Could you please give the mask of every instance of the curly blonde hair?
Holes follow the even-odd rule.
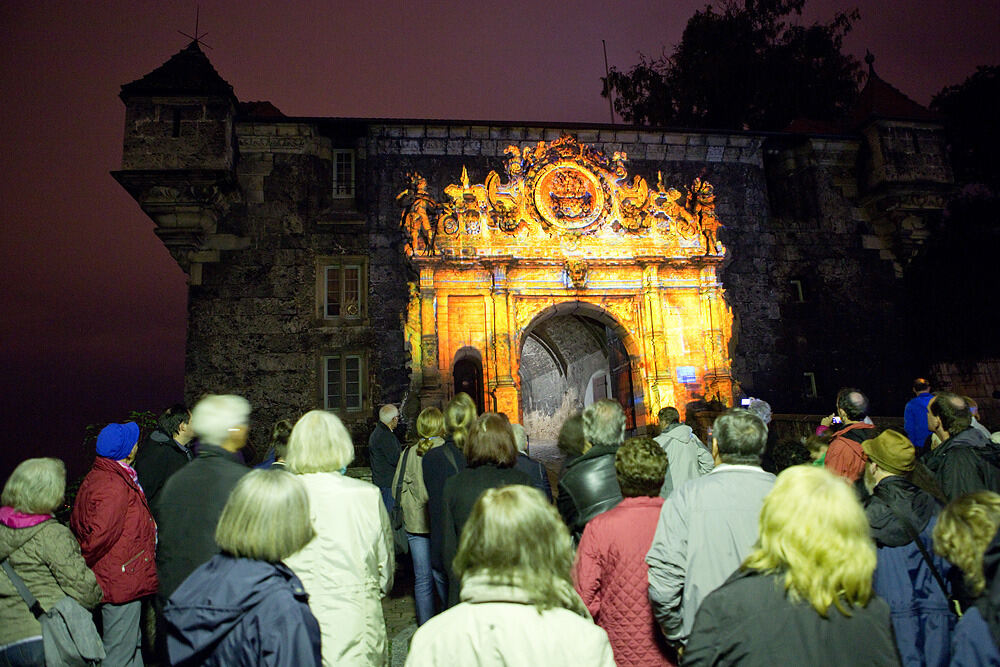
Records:
[[[864,607],[872,597],[872,577],[876,564],[876,552],[869,535],[869,526],[861,506],[850,487],[839,478],[822,468],[810,466],[794,466],[782,472],[764,501],[759,521],[759,547],[743,562],[742,569],[783,574],[786,593],[793,602],[805,600],[825,619],[832,604],[844,616],[851,616],[849,607]]]
[[[983,554],[1000,527],[1000,495],[986,490],[961,496],[951,501],[942,511],[933,531],[934,551],[959,567],[965,575],[966,582],[971,592],[977,595],[983,591],[986,583],[983,568]]]

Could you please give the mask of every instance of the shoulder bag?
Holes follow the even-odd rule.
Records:
[[[399,468],[397,477],[397,481],[393,495],[394,499],[394,506],[390,516],[390,521],[393,533],[393,537],[395,548],[397,554],[405,554],[409,552],[409,546],[405,528],[403,510],[401,504],[401,490],[405,474],[407,457],[414,446],[406,447],[399,465]]]
[[[41,625],[46,667],[87,667],[101,664],[105,657],[105,652],[101,638],[95,627],[91,613],[70,596],[65,596],[45,612],[6,558],[0,565]]]

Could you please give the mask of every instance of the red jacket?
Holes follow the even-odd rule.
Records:
[[[629,497],[611,509],[596,516],[587,523],[580,542],[573,570],[574,585],[597,624],[607,632],[617,666],[630,665],[643,666],[674,665],[675,655],[667,646],[654,618],[648,596],[648,567],[644,559],[651,546],[664,499],[657,497]]]
[[[103,592],[105,603],[122,604],[156,592],[158,586],[155,562],[156,527],[142,490],[125,469],[115,461],[98,456],[78,491],[69,523],[81,546],[81,551],[86,563],[94,572]]]
[[[867,458],[862,448],[861,442],[874,436],[874,426],[863,422],[857,422],[849,425],[836,432],[827,450],[824,464],[827,469],[853,483],[863,474]]]

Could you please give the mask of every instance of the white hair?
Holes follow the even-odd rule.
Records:
[[[382,405],[379,411],[379,420],[384,424],[388,426],[391,421],[398,416],[399,412],[398,408],[392,404]]]
[[[514,423],[511,427],[514,437],[518,453],[523,453],[527,451],[528,444],[526,431],[522,425]]]
[[[191,413],[190,426],[201,441],[207,444],[219,446],[230,437],[230,429],[248,425],[251,408],[249,403],[245,398],[234,395],[209,395],[197,403]]]
[[[624,440],[625,426],[625,415],[620,404],[616,401],[609,399],[600,399],[584,409],[582,415],[584,439],[593,446],[620,446]]]
[[[338,471],[350,464],[354,457],[354,447],[349,433],[339,418],[334,414],[321,410],[312,410],[304,415],[295,425],[289,438],[286,459],[286,463],[292,471],[298,473],[331,472]]]

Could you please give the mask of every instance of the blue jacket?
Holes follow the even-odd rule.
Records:
[[[995,644],[989,627],[983,618],[978,608],[974,606],[967,610],[956,626],[952,643],[952,653],[950,666],[955,667],[969,667],[1000,666],[1000,651]]]
[[[171,665],[202,665],[223,667],[260,665],[290,667],[321,664],[320,633],[318,624],[307,604],[308,597],[299,579],[284,565],[219,554],[193,572],[176,590],[165,605],[164,616],[168,625],[167,646]]]
[[[904,429],[908,437],[918,452],[923,451],[926,440],[930,433],[927,424],[927,407],[933,396],[929,391],[917,395],[908,401],[904,410]]]
[[[889,604],[896,642],[904,665],[945,666],[949,664],[951,636],[956,617],[949,609],[946,597],[904,524],[889,508],[894,506],[907,519],[931,555],[932,560],[946,582],[951,566],[947,561],[933,553],[932,534],[939,506],[933,497],[899,475],[881,480],[866,503],[865,510],[877,548],[877,566],[873,580],[874,591]]]

